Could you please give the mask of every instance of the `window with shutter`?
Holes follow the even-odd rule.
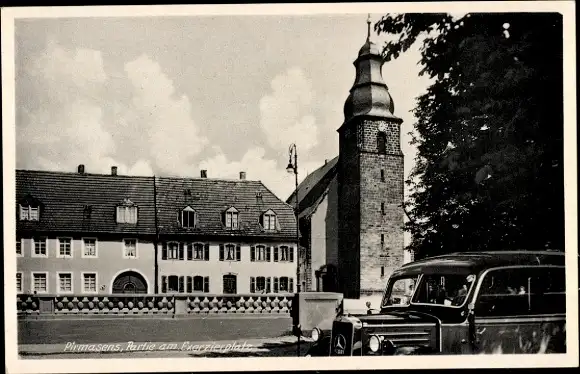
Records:
[[[256,292],[263,293],[266,291],[266,278],[264,277],[257,277],[256,279],[256,283],[255,288]]]
[[[291,293],[295,292],[294,291],[294,286],[293,282],[294,284],[293,278],[290,278],[289,281],[289,290],[287,290]]]
[[[287,277],[280,277],[279,282],[279,291],[282,292],[288,292],[289,288],[289,278]]]
[[[291,247],[289,249],[289,261],[292,262],[294,261],[294,249],[295,248]]]
[[[164,242],[162,244],[162,260],[167,260],[168,251],[167,250],[167,244],[168,243]]]
[[[184,258],[184,243],[180,242],[179,245],[179,260],[183,260]]]
[[[167,292],[178,292],[179,288],[179,277],[177,276],[172,275],[167,277]]]
[[[225,246],[225,261],[235,261],[236,259],[236,246],[232,244],[228,244],[226,245]]]
[[[170,260],[178,259],[179,257],[179,249],[180,245],[178,243],[174,242],[169,242],[167,245],[167,259]]]
[[[274,277],[274,284],[273,291],[274,293],[278,293],[279,285],[278,277]]]
[[[208,257],[210,256],[209,253],[209,245],[207,242],[204,246],[204,259],[205,261],[209,261],[210,258]]]
[[[192,277],[188,275],[186,281],[187,279],[186,291],[187,293],[191,293],[193,290]]]
[[[268,277],[266,279],[266,293],[271,293],[271,279],[272,278]]]
[[[184,293],[184,276],[180,276],[179,279],[179,285],[178,292],[183,293]]]
[[[250,293],[255,293],[256,289],[255,288],[255,279],[254,277],[250,277]]]
[[[274,262],[278,262],[279,260],[279,249],[278,247],[274,247]]]
[[[209,277],[204,277],[204,292],[209,293]]]
[[[167,291],[167,278],[166,276],[162,276],[161,279],[161,291],[162,293],[166,293]]]
[[[224,253],[224,246],[225,245],[221,244],[219,246],[219,259],[220,261],[224,261],[225,254]]]
[[[256,246],[255,247],[255,253],[254,260],[259,262],[268,261],[269,257],[268,250],[270,248],[263,245],[258,245]]]
[[[266,249],[266,261],[269,262],[271,261],[271,253],[272,247],[268,246]]]
[[[251,249],[251,262],[255,262],[256,260],[256,250],[255,246],[251,246],[250,251]]]
[[[280,256],[279,261],[284,262],[288,261],[289,257],[289,248],[286,246],[281,246],[280,249]]]
[[[241,261],[241,247],[242,246],[238,245],[236,247],[236,261]]]
[[[193,258],[193,247],[192,243],[187,243],[187,260],[192,260]]]
[[[197,292],[204,292],[204,278],[201,276],[195,276],[194,279],[194,291]]]
[[[204,255],[205,249],[203,244],[201,243],[196,243],[194,246],[194,259],[197,260],[204,260]]]

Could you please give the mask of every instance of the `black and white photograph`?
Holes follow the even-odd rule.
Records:
[[[574,1],[526,2],[369,3],[39,7],[2,9],[2,76],[6,373],[56,372],[81,372],[201,370],[303,370],[577,366],[578,358],[578,293],[575,44]]]

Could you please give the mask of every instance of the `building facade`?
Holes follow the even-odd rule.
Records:
[[[370,22],[368,36],[355,61],[356,75],[354,84],[344,105],[345,120],[338,130],[339,138],[339,156],[327,162],[303,181],[287,201],[294,202],[298,192],[300,227],[305,256],[302,276],[307,290],[342,292],[348,298],[358,298],[363,294],[382,292],[391,272],[405,262],[403,235],[404,215],[403,207],[404,191],[404,160],[400,145],[400,128],[402,120],[394,115],[394,103],[382,76],[383,59],[378,47],[370,39]]]
[[[293,209],[279,199],[259,181],[245,180],[245,173],[240,173],[240,180],[209,179],[205,170],[200,178],[141,177],[118,175],[114,166],[110,175],[87,174],[81,164],[76,173],[69,173],[16,170],[17,216],[16,250],[17,260],[17,292],[27,294],[112,294],[127,293],[160,294],[192,293],[223,294],[282,293],[294,292],[297,263],[295,235],[296,226]]]

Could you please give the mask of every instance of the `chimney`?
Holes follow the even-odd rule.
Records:
[[[239,173],[239,176],[240,180],[245,180],[246,178],[246,172],[243,172],[243,171]]]
[[[111,175],[116,176],[117,174],[117,166],[112,166],[111,169]]]
[[[328,162],[328,159],[325,159],[324,164],[325,166]]]
[[[85,172],[85,166],[84,164],[80,164],[79,166],[78,164],[78,174],[84,174]]]
[[[201,170],[201,178],[207,178],[207,170]]]

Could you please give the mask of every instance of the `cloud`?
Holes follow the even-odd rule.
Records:
[[[85,163],[96,169],[100,167],[100,161],[115,151],[115,145],[112,136],[103,126],[103,111],[100,103],[93,98],[99,96],[103,83],[107,78],[103,68],[102,56],[100,52],[84,49],[69,52],[50,40],[42,54],[25,66],[36,88],[34,97],[17,104],[17,108],[21,109],[21,119],[17,127],[19,159],[26,167],[53,170],[74,170],[76,164]]]
[[[198,127],[192,118],[190,100],[184,95],[175,98],[175,89],[173,83],[163,72],[159,64],[143,54],[136,59],[124,65],[131,89],[131,102],[120,114],[120,120],[126,128],[132,129],[141,135],[136,137],[131,135],[126,139],[131,146],[129,151],[133,152],[137,149],[148,155],[156,168],[162,172],[177,175],[189,175],[193,172],[191,164],[208,143],[207,138],[201,136]]]
[[[290,68],[285,72],[275,77],[271,83],[272,92],[260,99],[260,125],[266,136],[269,145],[276,149],[287,147],[289,143],[295,142],[302,151],[308,151],[318,144],[318,131],[316,120],[313,115],[309,114],[309,110],[314,98],[314,92],[311,84],[300,68]]]
[[[279,167],[277,160],[269,159],[265,157],[266,152],[263,148],[259,147],[249,149],[242,157],[239,161],[230,161],[219,147],[214,147],[215,155],[202,161],[199,165],[201,169],[207,170],[209,178],[238,179],[240,171],[246,171],[246,179],[259,180],[282,200],[288,198],[293,191],[295,186],[295,179],[293,174],[289,174],[285,169]],[[303,180],[307,172],[311,172],[321,166],[319,163],[312,163],[309,162],[299,165],[299,183]]]
[[[143,55],[125,64],[124,69],[108,75],[105,70],[101,52],[87,49],[67,49],[50,40],[42,52],[28,59],[23,68],[23,82],[29,83],[17,104],[18,111],[17,136],[18,167],[32,169],[74,171],[77,164],[85,164],[87,172],[110,173],[110,166],[117,165],[119,173],[151,175],[155,172],[176,175],[190,175],[193,171],[191,167],[208,142],[201,134],[193,119],[190,102],[186,96],[176,94],[173,83],[164,73],[158,63]]]

